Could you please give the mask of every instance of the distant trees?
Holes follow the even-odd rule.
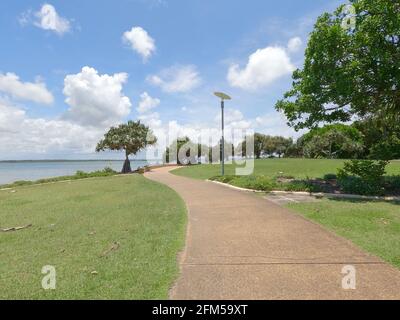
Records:
[[[254,135],[246,137],[242,142],[238,145],[236,154],[243,157],[247,156],[254,157],[259,160],[262,157],[270,157],[276,155],[280,157],[286,153],[289,147],[293,145],[293,141],[291,138],[287,138],[279,136],[274,136],[266,135],[259,133],[255,133]],[[251,155],[247,149],[247,143],[254,144],[254,151]]]
[[[199,155],[199,146],[190,141],[189,137],[181,137],[174,141],[166,150],[165,155],[165,159],[167,163],[174,162],[180,165],[182,164],[186,165],[189,164],[193,164],[197,163],[197,158]],[[185,158],[185,163],[181,163],[181,159]],[[181,152],[181,157],[180,155]]]
[[[400,159],[400,122],[392,125],[388,128],[389,124],[376,124],[377,118],[372,118],[365,120],[359,120],[350,125],[340,124],[330,124],[311,130],[300,137],[294,142],[293,139],[280,136],[274,136],[258,133],[244,138],[235,148],[230,142],[225,142],[225,160],[238,156],[257,159],[270,157],[303,158],[352,159],[361,159],[384,160]],[[179,153],[184,155],[185,162],[181,164],[198,163],[202,159],[211,163],[215,163],[221,161],[221,142],[214,146],[207,146],[191,142],[188,137],[178,139],[166,149],[166,161],[171,162],[176,162],[180,164]],[[253,144],[251,150],[247,150],[248,146]]]
[[[122,173],[129,173],[132,171],[130,165],[129,156],[137,154],[141,150],[148,146],[156,144],[157,140],[150,129],[139,121],[128,121],[128,124],[122,124],[117,127],[111,127],[102,140],[97,144],[96,151],[97,152],[108,150],[117,151],[125,150],[125,161],[123,166]]]

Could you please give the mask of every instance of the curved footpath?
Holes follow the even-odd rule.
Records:
[[[189,212],[189,222],[187,234],[186,247],[180,258],[181,275],[170,292],[171,299],[320,299],[400,299],[400,271],[358,248],[350,242],[338,236],[292,212],[256,195],[231,189],[209,182],[180,177],[169,173],[172,167],[155,169],[145,174],[147,178],[166,184],[177,191],[185,201]],[[342,285],[342,267],[352,265],[356,270],[356,290],[343,290]]]

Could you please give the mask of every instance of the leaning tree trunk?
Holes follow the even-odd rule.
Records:
[[[126,155],[126,159],[124,163],[123,168],[121,173],[126,174],[126,173],[130,173],[132,172],[130,162],[128,155]]]

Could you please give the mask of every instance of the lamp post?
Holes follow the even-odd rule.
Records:
[[[231,97],[221,92],[215,92],[214,95],[221,99],[221,126],[222,130],[221,149],[221,172],[222,176],[224,176],[225,152],[224,147],[225,149],[224,132],[224,101],[227,100],[231,100]]]

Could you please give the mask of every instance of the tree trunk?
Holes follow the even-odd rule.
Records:
[[[126,174],[126,173],[130,173],[132,172],[130,162],[128,155],[126,155],[126,159],[124,163],[123,168],[121,172],[121,173]]]

